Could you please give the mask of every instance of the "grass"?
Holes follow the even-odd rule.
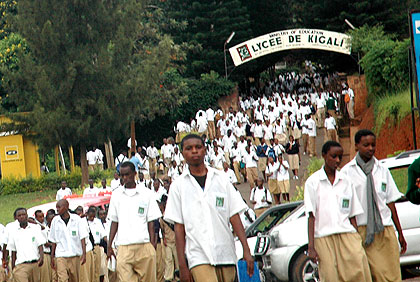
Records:
[[[16,208],[21,207],[29,208],[38,205],[50,202],[55,200],[56,190],[47,190],[45,191],[35,192],[19,194],[0,196],[0,223],[5,225],[13,220],[13,213]]]
[[[408,183],[408,168],[406,167],[403,167],[399,168],[390,170],[391,173],[396,184],[398,188],[401,193],[405,194],[407,189]]]
[[[379,133],[381,129],[384,125],[388,117],[393,124],[397,124],[408,115],[411,113],[411,108],[410,93],[408,89],[407,90],[400,92],[396,94],[389,94],[382,97],[378,97],[375,102],[374,110],[375,120],[375,125],[374,129],[375,133]]]

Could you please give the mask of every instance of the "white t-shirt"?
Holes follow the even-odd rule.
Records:
[[[268,190],[268,189],[264,187],[261,189],[257,188],[259,187],[254,187],[251,191],[250,199],[251,201],[255,201],[256,203],[254,206],[254,210],[261,208],[271,207],[270,206],[270,204],[268,202],[272,203],[272,199],[271,194]]]
[[[279,168],[279,163],[277,162],[272,163],[274,164],[269,163],[267,164],[265,172],[266,174],[267,175],[271,173],[273,174],[269,176],[269,179],[276,180],[277,178],[277,172]]]
[[[336,123],[335,119],[331,116],[330,117],[325,119],[324,125],[327,130],[330,130],[335,129]]]
[[[277,180],[280,181],[288,180],[289,178],[289,171],[288,173],[289,165],[288,163],[285,159],[284,161],[283,159],[282,164],[281,166],[279,161],[279,169],[277,175]]]
[[[188,264],[190,269],[198,265],[204,264],[217,265],[236,264],[236,259],[234,239],[229,225],[229,221],[232,216],[240,213],[248,207],[233,186],[226,177],[223,172],[207,167],[208,170],[204,190],[200,186],[194,177],[187,170],[176,180],[172,183],[167,202],[164,219],[173,222],[185,225],[186,239],[186,245],[185,252],[188,259]]]
[[[110,184],[111,188],[112,192],[113,191],[119,187],[120,185],[120,179],[112,179]]]
[[[161,146],[161,151],[163,158],[171,158],[172,156],[173,150],[173,146],[169,144],[165,144]]]
[[[86,155],[87,160],[89,165],[94,165],[96,164],[97,156],[96,158],[96,153],[93,151],[88,151]]]
[[[150,242],[148,227],[148,222],[154,221],[162,216],[159,208],[157,204],[154,192],[142,186],[138,185],[133,189],[121,188],[113,192],[109,208],[108,216],[111,221],[118,222],[118,238],[117,245],[127,245],[145,243]]]
[[[86,187],[88,188],[85,188],[83,193],[83,197],[94,197],[98,195],[99,191],[100,190],[96,187],[92,187],[94,188]]]
[[[57,191],[56,196],[56,200],[58,201],[62,199],[66,196],[68,196],[72,195],[71,189],[67,187],[64,189],[61,188]]]
[[[389,170],[380,164],[378,160],[375,157],[375,163],[372,172],[375,187],[378,210],[381,214],[382,222],[384,226],[392,226],[393,224],[391,211],[387,205],[388,204],[394,202],[403,196],[399,191],[395,183]],[[360,227],[367,224],[367,192],[366,194],[367,177],[357,164],[355,158],[344,166],[341,172],[350,178],[355,188],[355,190],[364,212],[356,217],[357,223]]]
[[[255,124],[254,129],[254,137],[257,138],[263,138],[264,134],[263,130],[263,126],[261,125]]]
[[[208,121],[214,121],[214,119],[215,113],[213,109],[209,108],[209,110],[208,108],[206,112],[207,120]]]
[[[349,218],[359,215],[364,212],[358,199],[353,185],[346,175],[339,171],[336,171],[335,179],[333,184],[330,183],[323,167],[310,176],[305,183],[304,196],[304,202],[307,216],[312,212],[315,218],[315,228],[314,237],[318,238],[340,233],[356,233],[355,228],[351,224]]]
[[[258,156],[256,154],[253,150],[250,150],[250,153],[249,153],[245,151],[245,154],[243,156],[243,161],[245,164],[246,168],[257,167]]]
[[[234,172],[232,169],[228,168],[227,171],[223,170],[223,171],[228,179],[229,179],[230,183],[232,183],[233,184],[238,182],[238,181]]]
[[[306,121],[307,127],[308,125],[307,134],[311,137],[316,137],[316,125],[315,121],[311,118]]]

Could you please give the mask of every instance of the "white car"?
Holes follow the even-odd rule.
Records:
[[[309,260],[305,253],[307,249],[308,242],[307,221],[305,214],[304,204],[296,209],[280,224],[264,235],[260,235],[257,244],[258,248],[255,252],[255,256],[262,256],[263,268],[267,280],[294,281],[318,281],[317,265]],[[407,243],[407,252],[399,258],[401,266],[408,266],[420,263],[420,246],[419,242],[420,234],[420,205],[415,205],[403,198],[396,203],[397,209],[404,236]],[[381,160],[381,163],[388,167],[392,174],[394,169],[399,170],[399,173],[405,173],[406,179],[407,167],[420,155],[420,151],[410,151],[389,159]]]

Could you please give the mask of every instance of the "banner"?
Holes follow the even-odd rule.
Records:
[[[418,106],[419,108],[419,102],[420,98],[419,96],[420,74],[420,10],[416,10],[418,11],[411,11],[410,14],[410,23],[411,39],[413,50],[415,67],[416,79],[415,78],[416,84],[415,82],[416,87],[415,87]]]
[[[295,49],[316,49],[341,53],[350,55],[351,51],[350,38],[348,35],[340,33],[315,29],[292,29],[275,32],[260,36],[239,44],[229,49],[229,51],[235,65],[237,66],[262,56],[281,51]]]

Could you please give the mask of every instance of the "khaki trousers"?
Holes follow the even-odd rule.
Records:
[[[313,136],[309,136],[308,152],[310,156],[316,156],[315,141],[315,137]]]
[[[41,282],[47,282],[52,281],[52,273],[51,262],[51,258],[50,254],[45,254],[44,252],[44,260],[43,264],[40,268],[40,276]]]
[[[229,166],[230,166],[231,162],[230,161],[230,156],[229,152],[224,152],[225,161],[226,161]]]
[[[170,281],[174,279],[174,270],[178,270],[179,269],[179,265],[177,256],[176,247],[175,243],[168,243],[165,247],[165,268],[164,279],[166,280],[170,280]]]
[[[304,152],[307,153],[308,151],[308,145],[309,135],[307,134],[302,134],[303,148]]]
[[[94,171],[95,167],[95,165],[88,165],[88,169],[92,172]]]
[[[327,141],[336,141],[336,142],[338,141],[337,134],[336,130],[334,129],[330,129],[328,130],[327,131]]]
[[[80,268],[80,257],[76,256],[77,257],[71,257],[67,258],[63,257],[56,258],[56,266],[57,270],[58,282],[79,282]]]
[[[323,125],[325,117],[325,107],[323,108],[319,108],[316,113],[316,123],[317,127],[323,127]]]
[[[154,158],[150,158],[149,161],[149,174],[153,172],[155,172],[157,175],[157,165],[156,167],[157,160]]]
[[[13,271],[13,281],[16,282],[40,282],[40,269],[37,262],[25,264],[24,263],[17,265]]]
[[[196,266],[191,269],[191,273],[195,282],[234,282],[236,275],[236,271],[235,266],[213,266],[206,264]]]
[[[262,214],[269,208],[267,207],[263,208],[255,209],[254,211],[255,213],[257,218]]]
[[[240,163],[238,162],[233,162],[233,166],[235,175],[237,179],[238,183],[241,183],[241,178],[240,167]]]
[[[171,163],[171,159],[169,158],[164,158],[164,162],[166,166],[165,167],[164,172],[166,176],[167,174]]]
[[[144,244],[122,245],[118,247],[117,264],[117,271],[118,279],[123,282],[133,281],[152,282],[156,282],[156,252],[154,248],[151,243],[142,243]]]
[[[92,249],[92,251],[88,251],[86,254],[86,263],[82,265],[81,264],[79,277],[80,278],[80,282],[86,282],[95,281],[95,257],[93,251]]]
[[[212,140],[216,137],[216,131],[214,121],[208,121],[208,137],[211,141]]]
[[[249,183],[251,188],[253,188],[255,184],[255,180],[259,179],[258,178],[258,172],[256,167],[249,167],[251,168],[246,168],[247,179]]]
[[[258,171],[263,172],[265,172],[267,163],[267,157],[259,157],[258,162]]]
[[[99,245],[95,245],[93,250],[94,262],[93,268],[94,270],[94,275],[93,273],[94,280],[92,281],[99,281],[100,271],[102,263],[101,251],[101,247]]]
[[[4,282],[7,281],[7,277],[5,269],[1,266],[0,267],[0,282]]]
[[[156,281],[160,282],[163,281],[164,277],[165,267],[165,263],[164,259],[165,257],[164,250],[165,252],[164,247],[162,243],[158,243],[157,245],[156,252]]]
[[[109,280],[108,276],[107,259],[107,255],[106,255],[103,247],[100,247],[101,257],[101,261],[100,272],[100,276],[104,276],[104,282],[108,282]]]
[[[384,231],[378,234],[375,234],[374,241],[368,246],[363,245],[368,261],[373,281],[402,281],[400,263],[399,245],[393,226],[385,226]],[[358,231],[364,243],[366,236],[366,226],[358,226]]]
[[[118,276],[116,271],[112,271],[108,269],[108,278],[109,282],[119,282]],[[114,253],[117,257],[118,255],[118,249],[114,248],[113,249]],[[107,261],[107,265],[108,267],[108,263]],[[117,263],[118,265],[118,262]]]
[[[315,238],[315,249],[319,257],[319,271],[320,281],[333,282],[339,281],[346,282],[358,282],[362,281],[367,282],[371,282],[372,280],[369,269],[368,261],[362,245],[362,241],[359,234],[357,232],[353,233],[347,233],[335,234],[319,238]]]

